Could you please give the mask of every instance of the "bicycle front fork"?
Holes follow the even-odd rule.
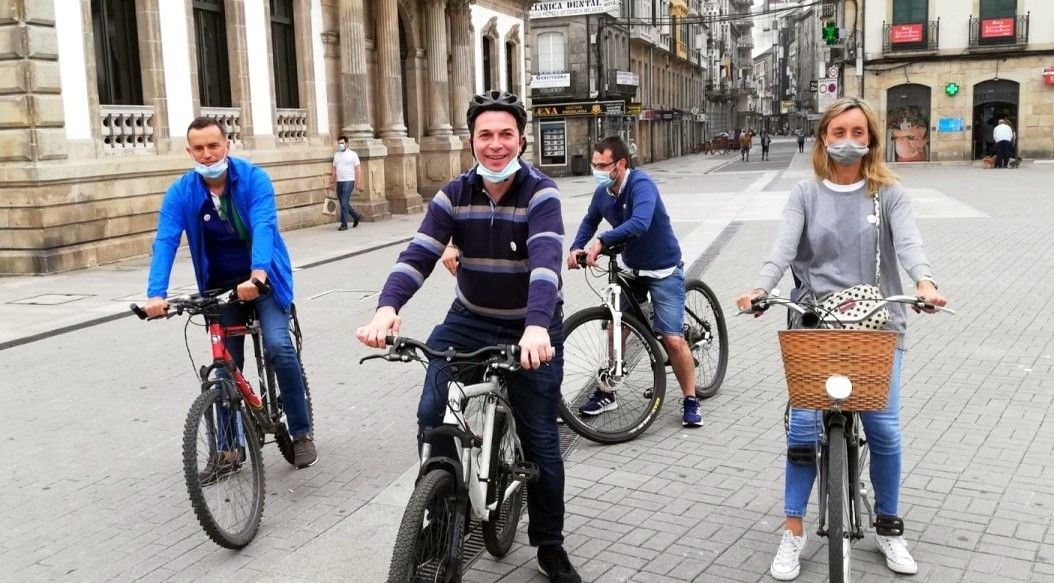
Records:
[[[869,518],[868,523],[873,524],[872,512],[867,497],[867,491],[861,479],[862,468],[866,457],[866,440],[859,434],[857,426],[859,422],[855,416],[846,419],[843,433],[846,444],[846,456],[848,497],[850,508],[846,509],[850,518],[850,538],[855,541],[864,537],[861,519],[861,507],[866,508]],[[830,445],[828,437],[829,418],[824,418],[824,431],[817,457],[818,476],[817,481],[819,516],[817,534],[824,537],[828,536],[827,521],[828,500],[829,454]]]

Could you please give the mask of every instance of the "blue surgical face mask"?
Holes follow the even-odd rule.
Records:
[[[843,166],[847,166],[852,164],[859,160],[870,151],[867,145],[860,144],[848,138],[843,140],[833,143],[827,145],[826,150],[836,164]]]
[[[226,157],[211,165],[207,165],[199,163],[195,163],[194,170],[205,179],[216,179],[223,175],[227,171],[228,167],[227,157]]]
[[[496,172],[488,169],[481,163],[477,163],[476,173],[485,180],[494,183],[505,181],[516,173],[521,167],[518,157],[513,159],[501,170]]]
[[[606,172],[598,170],[593,170],[592,173],[595,180],[598,186],[606,188],[610,187],[614,183],[614,179],[611,176],[609,172]]]

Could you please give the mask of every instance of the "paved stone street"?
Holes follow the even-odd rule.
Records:
[[[1,492],[0,580],[125,581],[383,581],[394,534],[413,480],[415,416],[421,368],[357,360],[369,352],[354,341],[353,332],[372,313],[376,293],[401,246],[420,218],[409,217],[338,233],[329,226],[286,234],[298,266],[297,289],[321,460],[311,469],[293,471],[271,445],[266,448],[267,496],[261,530],[252,544],[238,553],[218,548],[201,531],[188,505],[179,457],[184,416],[197,389],[179,320],[145,323],[126,317],[108,321],[143,294],[146,259],[47,278],[0,279],[0,378],[4,378],[6,423],[0,432]],[[1054,233],[1049,227],[1051,165],[1027,164],[1018,170],[983,170],[976,166],[925,164],[895,167],[912,194],[934,273],[959,315],[910,316],[903,394],[905,462],[901,505],[910,544],[921,570],[911,581],[1054,581],[1054,436],[1054,323],[1050,290],[1054,284]],[[676,398],[666,402],[661,418],[637,441],[612,447],[579,441],[567,458],[567,547],[586,582],[765,581],[782,520],[783,422],[785,387],[776,336],[783,314],[758,319],[731,316],[735,295],[752,287],[754,273],[772,242],[780,209],[792,185],[811,173],[791,141],[774,141],[772,161],[761,163],[759,147],[748,164],[735,157],[688,156],[647,167],[659,183],[692,268],[719,293],[732,338],[728,374],[719,395],[704,403],[705,428],[683,430]],[[452,279],[438,270],[404,311],[404,334],[423,338],[452,298]],[[535,568],[533,549],[519,544],[504,559],[481,558],[465,577],[474,583],[544,581]],[[572,234],[588,200],[591,178],[561,179],[567,231]],[[867,538],[855,546],[854,569],[862,581],[896,581]],[[826,581],[826,540],[810,536],[799,582]],[[566,274],[567,314],[595,302],[580,272]],[[12,304],[44,293],[90,296],[58,306]],[[208,355],[206,337],[192,325],[187,338],[197,365]],[[173,277],[173,288],[193,283],[184,260]]]

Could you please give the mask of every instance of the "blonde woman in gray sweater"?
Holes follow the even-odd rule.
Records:
[[[759,272],[755,289],[736,298],[740,309],[749,309],[751,300],[771,292],[789,267],[797,280],[796,296],[809,291],[818,298],[859,284],[876,284],[876,251],[880,250],[879,287],[884,296],[903,294],[898,266],[904,269],[916,285],[916,295],[937,307],[947,303],[938,291],[905,190],[885,164],[876,117],[871,107],[863,100],[844,97],[830,106],[821,120],[811,156],[816,177],[799,183],[788,198],[774,247]],[[813,411],[791,409],[785,482],[784,533],[769,572],[776,580],[793,580],[800,572],[799,557],[806,543],[803,520],[816,475],[814,446],[820,423]],[[870,476],[876,499],[875,509],[883,525],[898,525],[898,502],[901,476],[900,379],[906,323],[904,306],[894,303],[888,328],[900,333],[890,386],[887,411],[861,414],[871,454]],[[918,568],[897,528],[879,527],[874,538],[891,571],[914,575]],[[881,221],[875,221],[875,195],[880,202]],[[881,225],[880,242],[876,242],[875,223]]]

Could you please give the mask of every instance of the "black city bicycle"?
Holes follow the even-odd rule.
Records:
[[[455,370],[455,377],[477,372],[479,381],[468,385],[458,381],[449,382],[445,415],[441,426],[424,430],[420,471],[398,531],[389,572],[389,583],[458,582],[466,566],[464,550],[467,537],[481,535],[486,549],[495,557],[504,556],[511,548],[523,507],[526,483],[538,477],[536,465],[525,461],[507,394],[505,374],[519,369],[519,346],[497,345],[466,353],[432,350],[425,343],[406,337],[387,337],[388,352],[364,357],[359,363],[378,358],[393,362],[419,362],[427,365],[428,357],[442,359]],[[436,440],[454,441],[456,458],[432,455],[432,447]],[[472,527],[478,521],[478,531]]]
[[[565,368],[559,412],[564,423],[579,435],[600,443],[618,443],[630,440],[642,433],[658,417],[666,392],[666,369],[670,363],[660,337],[651,329],[652,306],[646,294],[640,294],[633,284],[633,273],[620,267],[615,259],[624,246],[615,246],[602,251],[608,259],[608,269],[597,268],[587,271],[587,276],[607,277],[608,283],[598,294],[604,305],[583,309],[565,319],[564,361]],[[729,349],[725,319],[715,293],[698,278],[685,281],[685,302],[683,332],[695,364],[695,393],[700,400],[717,394],[725,375]],[[599,387],[613,393],[614,407],[598,415],[584,415],[578,410]],[[580,265],[584,266],[585,257],[583,253],[577,257]]]
[[[268,360],[261,336],[261,329],[251,302],[238,302],[234,291],[214,290],[202,294],[186,295],[168,299],[169,311],[162,318],[186,314],[188,318],[184,331],[189,356],[190,352],[187,331],[195,316],[201,315],[210,338],[213,362],[196,370],[202,389],[189,410],[184,429],[182,452],[185,482],[193,510],[204,531],[214,542],[226,548],[237,549],[248,545],[257,533],[264,506],[264,470],[261,448],[271,434],[284,459],[294,464],[293,441],[286,426],[281,398],[278,394],[275,372]],[[227,337],[252,335],[259,387],[259,396],[236,365],[224,342]],[[290,331],[301,367],[302,336],[295,306],[291,305]],[[309,419],[313,412],[305,373],[304,383]],[[141,319],[148,319],[145,311],[135,304],[129,307]],[[271,290],[266,284],[255,282],[263,294]]]
[[[818,476],[819,536],[827,537],[829,544],[829,575],[831,583],[849,583],[851,579],[851,543],[864,537],[861,516],[862,509],[866,509],[869,524],[895,536],[903,534],[903,523],[899,518],[875,517],[861,478],[868,451],[859,412],[885,411],[897,340],[897,332],[845,329],[864,320],[892,303],[902,303],[928,311],[938,310],[954,314],[953,310],[932,305],[916,297],[900,295],[874,300],[874,306],[857,317],[848,317],[836,308],[830,312],[812,303],[781,298],[774,294],[753,299],[751,309],[740,313],[761,314],[772,305],[781,305],[800,314],[804,329],[780,330],[779,335],[790,401],[784,423],[789,423],[789,408],[810,409],[822,416],[821,432],[814,450]]]

